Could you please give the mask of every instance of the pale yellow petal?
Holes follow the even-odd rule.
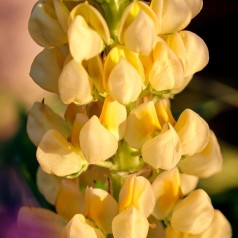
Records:
[[[88,220],[82,215],[80,214],[76,214],[70,221],[67,225],[65,229],[66,238],[90,238],[106,238],[102,231],[95,227],[95,225]]]
[[[184,77],[184,72],[183,65],[181,61],[169,47],[163,42],[159,41],[156,46],[153,53],[154,53],[154,61],[151,69],[149,73],[149,81],[153,89],[157,91],[174,90],[178,88],[180,88],[183,83]]]
[[[39,163],[41,167],[45,172],[50,174],[54,174],[58,176],[68,176],[72,174],[78,173],[83,170],[84,170],[87,165],[86,161],[82,157],[79,153],[76,152],[71,144],[56,130],[50,129],[44,135],[37,149],[36,155]]]
[[[100,122],[98,116],[94,116],[89,119],[89,120],[83,127],[81,130],[80,135],[80,143],[81,149],[87,161],[91,164],[95,164],[108,159],[116,153],[118,147],[118,143],[116,138],[105,128],[103,126]]]
[[[203,0],[184,0],[186,1],[188,6],[189,6],[190,10],[192,13],[192,18],[193,18],[200,13],[201,10],[203,6]]]
[[[67,37],[57,19],[54,8],[50,5],[42,1],[38,1],[34,6],[31,13],[28,25],[28,29],[30,34],[34,41],[41,46],[46,47],[59,46],[64,44],[67,43]]]
[[[94,221],[95,224],[106,234],[112,233],[112,221],[114,217],[118,214],[118,205],[115,199],[107,192],[101,189],[92,188],[88,188],[86,189],[85,198],[85,208],[84,215],[88,218]]]
[[[191,10],[189,5],[188,5],[186,0],[179,1],[175,0],[152,0],[150,5],[151,7],[154,11],[158,18],[159,29],[158,33],[161,34],[166,34],[182,30],[183,29],[189,24],[193,16],[192,12],[195,12],[195,10]]]
[[[201,152],[207,145],[210,139],[210,130],[208,125],[206,121],[198,114],[190,109],[185,109],[181,114],[179,117],[177,122],[174,127],[178,134],[182,144],[182,150],[183,155],[193,155],[193,154]]]
[[[69,104],[73,102],[79,104],[84,104],[90,102],[92,99],[92,87],[93,87],[91,79],[86,71],[81,64],[76,62],[75,60],[70,60],[64,67],[60,75],[58,83],[59,83],[59,92],[61,100],[66,104]]]
[[[63,238],[64,232],[64,228],[66,224],[66,223],[62,217],[55,213],[47,209],[35,207],[30,207],[22,206],[19,211],[18,213],[17,220],[17,224],[18,230],[21,236],[21,237],[48,238]]]
[[[39,190],[41,193],[50,204],[54,205],[56,200],[57,195],[60,187],[61,182],[61,178],[58,177],[52,174],[45,173],[41,168],[42,167],[39,167],[36,174],[36,178],[37,186]]]
[[[209,227],[213,219],[214,213],[214,209],[212,205],[211,200],[205,191],[201,189],[198,189],[193,191],[176,205],[173,211],[171,219],[171,226],[177,230],[181,232],[189,233],[194,234],[198,234],[202,232]]]
[[[147,179],[142,176],[129,175],[124,182],[119,194],[119,210],[121,211],[125,210],[132,205],[142,214],[146,217],[148,217],[151,213],[154,207],[155,203],[155,199],[151,184],[150,183]]]
[[[172,126],[168,123],[169,124],[164,124],[162,132],[158,135],[148,140],[143,144],[142,149],[142,156],[145,162],[147,163],[156,169],[160,169],[169,170],[175,167],[180,160],[182,155],[182,148],[180,140],[178,135]]]
[[[126,127],[127,111],[125,106],[119,103],[115,100],[113,100],[109,97],[107,97],[104,102],[102,110],[100,117],[100,120],[103,126],[109,130],[117,139],[117,140],[121,140],[124,136]]]
[[[137,100],[142,90],[142,80],[139,74],[135,68],[125,59],[122,56],[119,61],[112,70],[109,76],[108,81],[108,90],[111,97],[116,100],[120,103],[124,105],[126,105]]]
[[[27,132],[29,137],[33,143],[34,143],[37,147],[40,142],[42,137],[46,131],[50,129],[54,129],[58,131],[59,131],[66,139],[69,134],[69,128],[63,118],[61,117],[53,111],[50,107],[43,103],[35,102],[31,108],[28,113],[27,124]]]
[[[148,102],[140,105],[136,107],[132,110],[128,116],[127,121],[127,125],[125,134],[124,138],[128,144],[132,147],[140,150],[145,141],[152,137],[153,133],[158,129],[161,129],[161,126],[158,120],[154,104],[153,102]]]
[[[223,160],[219,145],[216,137],[214,133],[211,130],[209,143],[207,145],[204,150],[199,153],[189,156],[182,160],[179,166],[182,172],[192,175],[194,175],[203,178],[207,178],[221,171],[223,163]]]
[[[78,15],[77,15],[70,25],[68,29],[68,34],[69,46],[71,54],[75,61],[79,62],[79,63],[83,61],[83,60],[87,60],[94,57],[100,53],[101,53],[104,48],[104,44],[102,39],[98,33],[90,27],[82,16]]]
[[[225,216],[219,210],[215,210],[214,217],[211,224],[205,231],[200,234],[192,236],[191,238],[209,238],[213,237],[218,238],[231,238],[232,236],[232,230],[231,225]]]
[[[188,194],[197,187],[199,181],[199,177],[191,175],[180,173],[181,187],[181,188],[183,195],[187,195]]]
[[[114,238],[146,238],[149,228],[149,224],[145,216],[138,211],[135,207],[131,206],[131,207],[124,211],[118,214],[113,220],[112,225],[112,229]]]
[[[79,213],[83,213],[84,209],[84,197],[82,192],[81,192],[77,183],[71,179],[64,179],[61,181],[61,185],[58,192],[56,201],[54,205],[57,213],[62,216],[65,220],[69,221],[74,215]]]
[[[151,51],[154,45],[155,41],[156,33],[156,29],[154,24],[151,18],[142,10],[141,10],[134,20],[128,27],[125,31],[124,33],[123,40],[124,44],[133,51],[143,54],[148,55]]]
[[[209,54],[208,49],[204,40],[194,33],[190,31],[182,31],[177,33],[171,34],[166,36],[165,39],[169,46],[176,54],[182,61],[184,66],[184,76],[187,77],[193,75],[197,72],[202,70],[208,63],[209,59]]]
[[[153,180],[152,186],[156,201],[155,208],[154,206],[153,214],[157,219],[162,220],[166,219],[166,218],[169,214],[181,196],[181,186],[179,172],[176,166],[175,168],[169,171],[165,171],[158,175],[154,181]]]
[[[54,93],[58,93],[58,79],[61,73],[63,67],[64,61],[64,56],[60,50],[59,48],[44,48],[35,58],[31,66],[30,73],[31,78],[41,87],[46,90]]]

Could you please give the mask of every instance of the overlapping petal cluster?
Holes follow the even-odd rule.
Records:
[[[54,206],[56,213],[45,209],[24,207],[19,211],[18,220],[20,231],[38,237],[97,238],[109,237],[122,238],[152,238],[156,237],[167,238],[178,237],[205,238],[216,232],[216,238],[222,237],[231,238],[231,229],[229,223],[220,211],[214,209],[207,193],[201,189],[196,189],[199,178],[206,178],[222,170],[222,157],[216,136],[202,117],[191,109],[185,109],[176,120],[171,110],[170,99],[185,88],[195,74],[207,65],[209,58],[207,46],[199,36],[185,29],[190,22],[200,11],[203,4],[202,0],[153,0],[149,2],[135,0],[131,1],[103,1],[39,0],[33,8],[29,21],[29,31],[31,36],[43,49],[35,58],[31,66],[30,75],[35,82],[44,89],[57,95],[63,112],[59,114],[45,100],[34,103],[28,115],[27,128],[28,135],[37,148],[36,156],[40,166],[37,175],[37,183],[40,191],[48,202]]]

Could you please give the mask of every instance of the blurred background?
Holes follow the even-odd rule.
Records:
[[[195,17],[187,28],[201,37],[207,44],[210,54],[210,61],[206,68],[196,74],[191,82],[183,92],[176,96],[172,104],[173,112],[177,115],[186,108],[190,108],[199,113],[208,123],[217,136],[219,141],[224,160],[223,172],[201,181],[198,186],[205,189],[211,197],[214,207],[222,211],[232,225],[234,238],[238,238],[238,75],[237,71],[238,67],[238,44],[235,35],[238,23],[238,0],[204,0],[204,6],[199,15]],[[35,0],[24,0],[20,1],[0,1],[0,47],[1,51],[0,66],[0,238],[18,238],[14,223],[19,207],[23,205],[42,206],[47,206],[35,186],[35,173],[37,166],[35,156],[35,148],[28,139],[25,126],[28,110],[35,101],[40,101],[47,93],[33,82],[29,76],[29,72],[32,60],[42,50],[29,36],[27,28],[29,16]]]

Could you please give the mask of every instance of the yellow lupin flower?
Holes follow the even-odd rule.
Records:
[[[148,78],[149,82],[154,90],[158,91],[162,91],[169,90],[174,91],[178,89],[179,88],[181,88],[184,82],[184,70],[183,65],[181,61],[177,56],[168,46],[162,39],[158,38],[157,41],[156,45],[152,52],[153,56],[153,63],[149,72]]]
[[[54,47],[54,48],[47,49],[49,48],[44,48],[35,58],[31,66],[30,75],[31,77],[34,81],[36,83],[42,88],[50,92],[57,93],[58,93],[58,79],[61,73],[64,63],[65,56],[62,51],[64,51],[60,48],[58,48]]]
[[[68,137],[70,131],[68,126],[65,121],[48,106],[46,104],[38,102],[35,102],[31,108],[28,114],[27,127],[27,131],[28,135],[33,143],[34,143],[37,147],[41,140],[46,131],[50,129],[54,129],[58,131],[66,138]]]
[[[176,131],[177,132],[182,144],[182,154],[185,155],[193,155],[193,154],[201,152],[207,145],[210,139],[210,132],[209,127],[206,121],[199,115],[195,112],[190,109],[185,109],[180,115],[174,127]]]
[[[125,106],[119,103],[115,100],[112,100],[109,96],[105,98],[102,110],[100,117],[100,120],[103,126],[109,130],[115,137],[118,141],[122,139],[124,137],[126,126],[127,113],[126,108]]]
[[[128,49],[122,46],[115,46],[109,53],[105,61],[104,68],[104,77],[103,79],[104,87],[108,94],[115,100],[124,105],[126,105],[137,100],[144,86],[144,73],[142,64],[137,55]]]
[[[173,168],[177,165],[181,158],[182,154],[182,147],[179,136],[172,126],[168,123],[167,123],[165,124],[164,124],[161,132],[156,136],[150,139],[149,139],[143,144],[141,153],[144,160],[147,163],[156,169],[160,169],[169,170]]]
[[[69,46],[71,54],[75,61],[80,63],[84,60],[87,60],[94,57],[103,51],[105,46],[104,41],[109,44],[110,39],[110,35],[108,27],[104,19],[99,11],[95,8],[86,2],[77,5],[70,13],[68,32],[68,36]]]
[[[83,213],[84,209],[84,196],[82,192],[80,191],[77,183],[71,179],[62,179],[61,184],[58,191],[55,203],[55,208],[58,214],[62,216],[65,220],[69,221],[74,215],[79,213]]]
[[[127,209],[119,213],[113,220],[112,225],[113,237],[116,238],[146,238],[148,233],[149,227],[149,223],[145,216],[132,205]]]
[[[85,192],[85,208],[84,215],[89,219],[94,221],[94,222],[100,229],[101,230],[106,234],[112,233],[112,221],[114,217],[118,214],[118,204],[114,198],[107,192],[101,189],[91,188],[88,187]]]
[[[96,116],[92,116],[85,124],[82,128],[80,132],[80,146],[83,154],[88,163],[92,164],[96,164],[100,162],[102,162],[108,159],[116,153],[118,146],[118,142],[111,132],[104,127],[103,126],[100,122],[98,117]]]
[[[59,92],[61,100],[66,104],[69,104],[73,102],[79,104],[84,104],[90,102],[92,99],[92,91],[93,85],[92,81],[87,72],[81,64],[80,64],[73,59],[66,63],[60,75],[58,80]]]
[[[169,46],[183,62],[184,70],[184,77],[187,78],[193,75],[197,72],[202,70],[208,63],[209,59],[209,54],[208,49],[204,41],[199,36],[194,33],[190,31],[187,31],[183,30],[185,31],[175,32],[175,33],[164,36],[164,38]]]
[[[44,1],[39,0],[34,6],[31,13],[29,21],[28,28],[30,34],[34,41],[41,46],[45,47],[60,46],[67,43],[67,35],[66,35],[58,21],[55,11],[54,7],[50,4]]]
[[[201,10],[203,5],[203,1],[201,0],[184,0],[180,1],[174,0],[152,0],[150,6],[154,11],[158,19],[159,29],[158,34],[166,34],[182,30],[183,29],[190,23],[191,19],[195,17],[200,11]]]
[[[137,149],[141,149],[143,144],[150,138],[152,138],[154,132],[161,129],[161,126],[159,121],[157,117],[157,114],[155,108],[154,103],[150,101],[151,102],[144,103],[134,108],[129,114],[127,119],[127,123],[126,130],[124,138],[127,143],[132,147]]]
[[[188,233],[194,234],[198,234],[202,232],[209,227],[213,219],[214,215],[214,209],[212,205],[211,200],[205,191],[201,189],[198,189],[193,191],[186,197],[179,202],[177,204],[174,208],[171,218],[171,226],[178,231]]]
[[[49,129],[44,135],[38,146],[36,154],[37,159],[41,167],[45,172],[50,174],[54,174],[58,176],[69,176],[81,172],[85,170],[87,166],[87,162],[86,161],[79,152],[79,151],[74,148],[57,130]]]
[[[199,177],[195,176],[182,173],[180,173],[181,189],[183,195],[187,195],[188,194],[193,190],[195,189],[199,181]],[[179,168],[179,165],[178,166]]]
[[[106,237],[100,229],[96,228],[95,224],[89,220],[85,218],[82,214],[76,214],[70,221],[65,228],[65,237],[68,238],[79,238],[77,237],[84,238],[106,238]]]
[[[153,211],[153,215],[159,220],[163,220],[168,216],[179,199],[182,195],[181,190],[181,185],[179,171],[177,167],[175,167],[175,168],[169,171],[165,171],[158,175],[154,181],[153,180],[152,186],[156,201],[156,203]]]
[[[121,212],[125,210],[131,206],[133,206],[142,214],[146,217],[148,217],[151,213],[154,207],[155,203],[155,197],[150,182],[145,178],[143,176],[129,175],[125,180],[119,194],[119,211]]]
[[[21,237],[48,238],[64,238],[64,228],[66,224],[65,220],[59,215],[47,209],[42,208],[30,207],[22,206],[18,212],[17,221],[18,230],[21,236]]]
[[[214,212],[214,216],[210,226],[204,231],[203,232],[196,235],[191,234],[177,231],[170,226],[166,227],[166,238],[209,238],[213,237],[220,238],[230,238],[232,237],[232,233],[231,226],[228,221],[225,217],[219,210],[215,210]]]
[[[180,162],[179,167],[180,168],[182,172],[193,175],[203,178],[206,178],[211,176],[221,171],[223,163],[222,155],[220,149],[217,139],[213,131],[210,131],[210,139],[207,145],[204,149],[204,150],[198,153],[191,156],[185,157],[185,159]]]
[[[124,11],[123,15],[121,19],[120,24],[118,31],[118,38],[120,43],[124,44],[133,51],[143,54],[148,55],[151,51],[154,46],[156,36],[157,26],[156,17],[154,13],[150,7],[141,1],[133,1]]]

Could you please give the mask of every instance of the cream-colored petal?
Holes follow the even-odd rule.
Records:
[[[136,107],[132,110],[128,116],[126,130],[124,138],[127,143],[132,147],[140,150],[145,141],[152,137],[153,133],[158,129],[161,129],[160,123],[159,123],[156,112],[154,104],[151,100],[150,102],[144,103]]]
[[[119,194],[119,210],[121,211],[125,210],[132,205],[142,214],[146,217],[150,215],[153,210],[155,203],[155,199],[151,184],[150,183],[147,179],[142,176],[129,175],[126,179],[123,184]]]
[[[62,217],[55,213],[47,209],[35,207],[30,207],[22,206],[19,211],[18,213],[17,220],[17,224],[18,230],[21,236],[22,237],[43,238],[41,237],[48,238],[64,238],[64,228],[66,224],[66,223]]]
[[[81,155],[75,151],[71,144],[56,130],[50,129],[44,135],[37,149],[36,155],[39,163],[41,167],[45,172],[50,174],[54,174],[58,176],[68,176],[72,174],[78,173],[84,170],[88,163],[83,159]]]
[[[33,61],[30,71],[30,75],[34,82],[44,89],[51,92],[56,93],[58,93],[58,79],[62,70],[64,61],[64,56],[60,50],[59,48],[46,48],[38,54]]]
[[[50,204],[54,205],[56,200],[57,195],[60,188],[61,180],[62,179],[52,174],[45,173],[41,168],[42,167],[39,167],[36,174],[36,178],[37,186],[39,190],[44,197]]]
[[[155,41],[156,33],[156,29],[154,23],[150,17],[142,10],[141,9],[139,13],[134,20],[128,27],[125,31],[123,37],[123,41],[127,47],[136,52],[147,55],[150,53],[154,45]]]
[[[112,99],[108,96],[104,101],[102,111],[100,116],[100,120],[103,126],[109,130],[115,137],[118,141],[121,140],[124,136],[126,127],[127,111],[125,106]]]
[[[175,167],[175,168],[169,171],[165,171],[158,175],[155,179],[152,184],[153,191],[155,196],[156,202],[153,212],[153,214],[157,219],[162,220],[166,219],[166,218],[169,214],[173,208],[174,206],[181,196],[181,187],[180,180],[179,171],[177,167]]]
[[[179,167],[181,171],[188,174],[197,176],[203,178],[207,178],[221,171],[223,163],[223,160],[219,145],[216,137],[213,131],[212,132],[211,130],[209,143],[207,145],[204,150],[199,153],[189,156],[184,159],[179,163]]]
[[[36,43],[43,47],[61,46],[62,45],[66,43],[67,43],[67,36],[64,32],[60,24],[59,23],[55,13],[55,11],[52,6],[42,1],[38,1],[34,6],[32,10],[28,24],[28,29],[31,36]]]
[[[81,149],[87,161],[91,164],[95,164],[108,159],[116,153],[118,146],[118,142],[116,138],[105,128],[104,128],[100,122],[98,117],[96,116],[92,116],[89,120],[83,127],[81,130],[80,135],[80,143]]]
[[[199,181],[199,177],[191,175],[180,173],[181,187],[181,188],[183,195],[187,195],[188,194],[197,187]]]
[[[231,225],[225,216],[219,210],[215,210],[214,217],[211,224],[205,231],[200,234],[192,236],[191,238],[209,238],[213,237],[218,238],[231,238],[232,236],[232,230]]]
[[[138,211],[134,206],[131,206],[131,207],[124,211],[118,214],[113,220],[112,225],[112,229],[114,238],[146,238],[148,233],[149,228],[149,224],[145,216]]]
[[[110,42],[110,32],[107,24],[104,18],[100,12],[97,9],[87,2],[83,2],[83,3],[78,4],[71,10],[70,14],[70,18],[69,22],[73,21],[77,16],[77,15],[81,15],[85,20],[89,26],[97,32],[105,42],[107,44],[111,43]]]
[[[61,26],[65,33],[67,32],[67,26],[69,15],[69,10],[64,3],[63,0],[53,0],[54,8],[55,8],[55,12],[57,16],[59,22]]]
[[[107,192],[101,189],[92,188],[88,188],[86,189],[85,198],[85,210],[84,215],[88,218],[94,221],[95,224],[106,234],[112,233],[112,221],[114,217],[118,214],[118,205],[115,199]]]
[[[170,102],[168,98],[164,98],[166,99],[161,99],[156,102],[155,105],[157,115],[161,125],[163,125],[165,123],[171,123],[169,124],[174,125],[176,122],[173,116],[171,111]]]
[[[198,234],[202,232],[209,227],[213,219],[214,215],[214,209],[212,205],[211,200],[205,191],[201,189],[198,189],[193,191],[176,205],[173,211],[171,219],[171,226],[177,230],[181,232],[189,233],[194,234]]]
[[[60,75],[58,83],[59,83],[59,92],[61,100],[66,104],[69,104],[73,102],[79,104],[85,104],[91,101],[92,99],[92,86],[93,88],[92,82],[88,74],[81,64],[76,62],[75,60],[70,60],[64,67]]]
[[[135,68],[128,62],[122,56],[119,61],[112,70],[109,76],[108,81],[108,90],[111,97],[116,100],[120,103],[124,105],[126,105],[137,100],[142,90],[142,80],[139,74]]]
[[[101,53],[104,48],[104,44],[102,39],[98,33],[90,27],[82,16],[78,15],[77,15],[70,25],[68,29],[68,34],[69,46],[71,54],[75,61],[79,62],[79,63],[83,61],[83,60],[87,60],[94,57],[100,53]]]
[[[65,229],[65,238],[90,238],[106,238],[102,231],[95,227],[95,225],[84,217],[84,216],[80,214],[76,214],[67,225]]]
[[[149,81],[153,89],[157,91],[174,90],[178,88],[180,88],[183,83],[184,77],[184,72],[183,65],[181,61],[169,47],[163,42],[159,41],[156,46],[154,50],[154,57],[155,59],[149,74]]]
[[[94,85],[98,91],[98,92],[102,94],[104,93],[103,80],[103,65],[102,60],[100,56],[96,56],[90,59],[86,62],[86,69],[89,75],[92,80]]]
[[[175,167],[180,160],[182,155],[182,148],[181,143],[179,137],[173,127],[168,123],[169,124],[164,124],[162,132],[158,135],[148,140],[143,144],[142,149],[142,156],[145,162],[147,163],[156,169],[160,169],[169,170]]]
[[[69,221],[74,215],[79,213],[83,213],[84,207],[84,198],[83,194],[80,190],[78,183],[77,183],[71,179],[64,179],[61,181],[61,185],[58,192],[56,201],[55,204],[54,203],[57,214],[61,215],[65,220]]]
[[[48,106],[47,105],[43,103],[35,102],[31,108],[28,113],[27,126],[27,132],[29,137],[33,143],[34,143],[37,147],[40,142],[42,137],[45,133],[46,131],[50,129],[54,129],[58,131],[59,131],[66,139],[69,134],[69,128],[65,121]]]
[[[197,72],[202,70],[208,63],[209,59],[209,52],[204,40],[194,33],[189,31],[180,31],[182,32],[178,32],[166,36],[165,39],[169,46],[176,54],[182,61],[184,66],[184,76],[187,77],[193,75]]]
[[[183,155],[192,155],[196,153],[198,153],[204,150],[204,149],[207,145],[210,139],[210,130],[208,125],[206,121],[198,114],[190,109],[185,109],[181,114],[178,119],[177,122],[174,127],[179,136],[180,139],[182,144],[182,150]]]
[[[161,34],[166,34],[182,30],[183,29],[189,24],[192,18],[195,11],[190,9],[190,5],[188,5],[186,0],[179,1],[177,0],[152,0],[150,4],[151,8],[153,9],[156,14],[158,18],[159,29],[158,33]]]
[[[192,13],[192,18],[193,18],[200,13],[201,10],[203,6],[203,0],[184,0],[186,1],[188,6],[189,6],[190,10]]]

